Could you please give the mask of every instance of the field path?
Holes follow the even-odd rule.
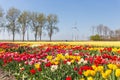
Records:
[[[6,71],[2,71],[4,70],[0,69],[0,80],[16,80],[14,76],[12,75],[9,76],[9,73]]]

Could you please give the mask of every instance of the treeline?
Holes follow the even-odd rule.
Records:
[[[94,26],[92,28],[92,35],[90,36],[90,40],[94,40],[99,41],[99,40],[106,41],[104,40],[108,41],[106,40],[113,41],[119,41],[120,39],[120,29],[113,30],[109,28],[109,27],[102,24],[98,24],[100,25]]]
[[[35,12],[25,11],[20,11],[19,9],[12,7],[8,9],[7,12],[3,12],[5,11],[1,8],[0,9],[0,26],[2,31],[3,29],[3,28],[7,30],[9,35],[11,32],[13,41],[15,40],[15,36],[17,32],[18,34],[22,35],[22,39],[24,42],[26,34],[27,31],[27,39],[29,39],[29,37],[30,33],[35,35],[34,36],[35,41],[38,40],[38,37],[40,41],[42,38],[43,33],[45,33],[46,32],[50,40],[51,40],[51,39],[54,33],[59,31],[59,28],[55,25],[58,23],[58,19],[57,15],[53,14],[50,14],[46,16],[44,13]]]

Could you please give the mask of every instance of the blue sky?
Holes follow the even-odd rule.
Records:
[[[59,22],[57,25],[59,27],[60,31],[54,35],[53,35],[52,39],[57,40],[72,40],[72,35],[75,31],[77,35],[78,34],[79,37],[77,38],[80,40],[85,40],[90,36],[91,32],[91,26],[95,26],[101,24],[103,24],[114,30],[120,28],[120,0],[0,0],[0,6],[5,10],[3,11],[7,11],[10,7],[14,7],[19,9],[23,11],[24,10],[30,11],[34,11],[44,13],[47,15],[53,13],[51,14],[55,14],[58,16]],[[80,31],[76,31],[72,30],[72,26],[73,27],[76,26],[79,30]],[[42,39],[49,39],[47,35],[44,37],[43,35]],[[3,39],[8,39],[8,35],[6,34],[3,35],[7,36]],[[33,38],[34,40],[34,36],[32,35],[30,35],[32,40]],[[19,39],[19,36],[18,35],[15,37]],[[0,38],[2,38],[2,33]],[[12,36],[11,37],[12,39]]]

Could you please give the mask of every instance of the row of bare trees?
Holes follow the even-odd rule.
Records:
[[[96,34],[100,36],[102,40],[120,40],[120,29],[113,30],[109,28],[109,27],[102,24],[100,24],[96,26],[92,26],[92,35],[96,35]]]
[[[0,8],[0,27],[7,29],[7,31],[12,33],[13,39],[14,42],[16,33],[22,34],[22,38],[23,42],[25,40],[25,36],[26,32],[28,33],[31,31],[28,31],[29,29],[34,32],[35,42],[39,36],[40,41],[43,33],[43,30],[47,30],[46,31],[50,39],[50,41],[54,33],[59,31],[59,28],[55,25],[59,22],[58,21],[57,15],[53,14],[50,14],[46,16],[44,13],[33,12],[25,11],[20,11],[20,10],[13,7],[12,7],[8,9],[6,13],[5,14],[2,8]],[[4,19],[4,23],[3,21]]]

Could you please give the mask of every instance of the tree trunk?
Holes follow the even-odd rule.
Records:
[[[36,28],[35,35],[35,41],[37,41],[37,30]]]
[[[26,24],[25,22],[23,26],[22,24],[22,36],[23,34],[22,38],[23,36],[23,42],[25,37],[25,36]]]
[[[40,42],[41,40],[41,35],[40,37]]]
[[[27,40],[29,40],[29,27],[27,30]]]
[[[50,41],[52,40],[52,34],[49,35]]]
[[[15,22],[13,20],[13,41],[14,43],[15,33]]]
[[[51,25],[50,32],[50,41],[51,41],[53,30],[52,31],[52,27]]]
[[[14,43],[15,34],[14,30],[13,33],[13,41]]]
[[[39,34],[40,40],[41,42],[42,32],[42,27],[40,26],[39,31],[40,31]]]
[[[42,35],[40,31],[40,33],[40,40],[41,42],[41,37]]]
[[[37,41],[37,36],[35,32],[35,41]]]
[[[50,37],[50,42],[51,40],[51,35]]]
[[[23,32],[23,42],[24,40],[25,32]]]

